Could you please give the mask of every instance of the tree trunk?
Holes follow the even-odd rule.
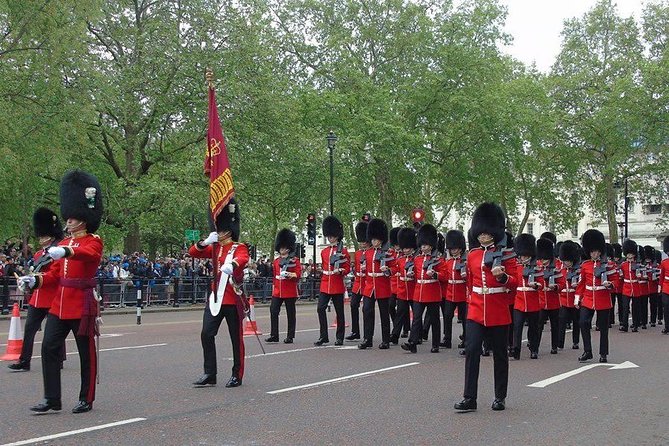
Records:
[[[518,234],[522,233],[523,230],[524,232],[525,225],[526,225],[530,215],[531,205],[530,201],[528,199],[525,204],[525,209],[523,217],[519,225],[518,232]]]
[[[606,215],[609,232],[609,243],[614,243],[618,242],[618,229],[616,219],[615,205],[616,203],[616,194],[613,185],[612,179],[608,176],[604,176],[606,203]]]
[[[124,254],[132,254],[133,252],[140,251],[141,243],[138,223],[134,222],[129,225],[128,232],[124,239]]]

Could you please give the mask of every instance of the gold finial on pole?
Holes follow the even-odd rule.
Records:
[[[214,74],[212,69],[208,67],[206,69],[205,76],[208,86],[208,87],[213,89],[214,85],[213,87]]]

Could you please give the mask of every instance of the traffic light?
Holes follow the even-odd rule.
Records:
[[[307,220],[307,233],[308,245],[316,245],[316,217],[314,213],[309,213]]]
[[[424,222],[425,215],[425,211],[421,208],[414,208],[412,212],[412,219],[414,226],[414,227],[418,227],[422,225]]]
[[[305,251],[304,247],[302,243],[296,243],[295,248],[295,256],[301,259],[303,259],[305,256]]]
[[[369,222],[371,219],[371,214],[369,213],[364,213],[361,218],[361,221],[365,222]]]

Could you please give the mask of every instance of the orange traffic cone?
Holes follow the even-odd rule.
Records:
[[[23,342],[23,331],[21,325],[21,321],[18,303],[14,303],[13,307],[6,352],[3,356],[0,357],[0,360],[15,360],[19,359],[22,350]]]
[[[338,327],[337,321],[335,317],[335,320],[333,322],[330,326],[331,327],[336,327],[334,328]],[[345,327],[349,327],[349,324],[345,322]]]
[[[245,322],[243,336],[251,335],[255,335],[256,334],[261,335],[262,333],[257,326],[254,307],[255,303],[253,296],[249,297],[249,309],[250,307],[249,317],[245,319]]]

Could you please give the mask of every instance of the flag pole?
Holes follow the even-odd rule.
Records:
[[[218,281],[216,280],[218,272],[218,258],[217,253],[219,245],[217,242],[212,245],[212,260],[213,292],[213,296],[214,302],[217,302],[218,296],[217,297],[218,287]],[[213,70],[208,66],[205,71],[205,77],[208,89],[208,99],[209,97],[209,93],[214,87],[213,78],[214,80],[214,75]],[[209,215],[216,231],[216,221],[211,208],[211,187],[209,193]],[[211,148],[207,139],[207,156],[208,160],[212,160]]]

